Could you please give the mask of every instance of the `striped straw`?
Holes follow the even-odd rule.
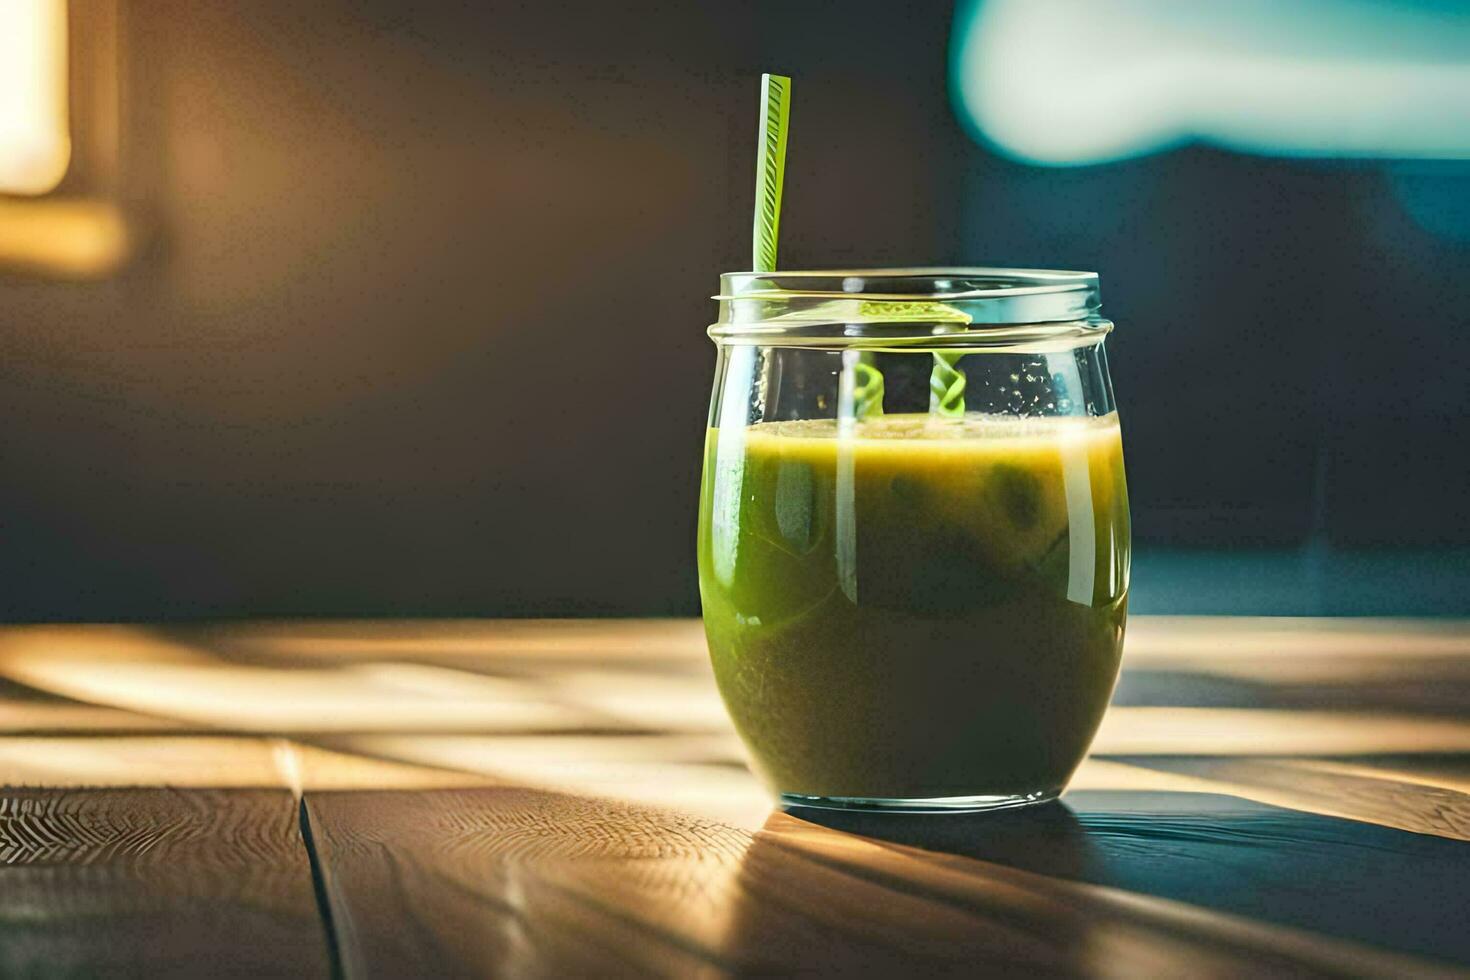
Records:
[[[752,262],[753,272],[771,272],[776,270],[778,237],[790,108],[791,81],[789,77],[766,73],[761,76],[762,94],[757,166]]]

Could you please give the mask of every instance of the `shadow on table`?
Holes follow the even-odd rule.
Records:
[[[1464,885],[1470,877],[1470,845],[1458,841],[1262,804],[1229,796],[1199,793],[1084,791],[1068,794],[1064,803],[986,814],[887,814],[790,807],[789,815],[828,828],[929,851],[944,852],[1060,878],[1114,887],[1251,918],[1428,956],[1470,963],[1470,933],[1463,926],[1470,911]]]

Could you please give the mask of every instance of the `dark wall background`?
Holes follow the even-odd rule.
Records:
[[[1006,264],[1098,269],[1103,278],[1140,548],[1137,583],[1143,608],[1189,611],[1470,612],[1466,379],[1470,377],[1470,244],[1427,232],[1405,213],[1386,166],[1265,160],[1196,147],[1106,167],[1043,170],[1003,160],[967,139],[950,106],[945,67],[952,13],[948,3],[798,2],[206,4],[159,0],[124,6],[122,188],[143,234],[141,251],[119,276],[80,285],[0,274],[0,618],[89,619],[271,614],[664,614],[696,611],[692,525],[713,349],[703,335],[719,271],[747,267],[757,72],[777,69],[797,76],[782,265]]]

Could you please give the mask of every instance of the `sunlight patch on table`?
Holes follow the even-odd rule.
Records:
[[[603,728],[610,723],[583,708],[553,703],[527,682],[420,664],[355,664],[332,668],[290,668],[226,662],[137,629],[117,628],[29,629],[7,632],[0,641],[0,674],[38,689],[84,701],[236,731],[265,732],[402,731],[467,731],[482,732]]]
[[[0,737],[0,784],[11,786],[82,787],[163,786],[197,788],[286,788],[269,740],[218,736],[92,736],[88,737]]]
[[[341,747],[375,757],[468,772],[519,785],[608,798],[687,811],[743,827],[758,826],[771,809],[771,799],[739,761],[738,744],[729,736],[610,736],[599,738],[561,737],[357,736],[338,740]]]
[[[1470,752],[1470,720],[1383,713],[1258,709],[1146,707],[1121,707],[1109,709],[1091,751],[1101,755],[1347,755]]]
[[[528,654],[547,658],[612,657],[624,660],[704,657],[707,651],[700,621],[688,619],[627,620],[334,621],[317,623],[259,623],[229,626],[230,643],[250,651],[283,656],[356,659],[523,656]]]

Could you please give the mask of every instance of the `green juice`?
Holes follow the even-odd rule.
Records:
[[[1117,677],[1126,614],[1129,525],[1118,418],[1021,418],[973,415],[957,420],[898,414],[857,423],[828,420],[777,422],[709,430],[703,481],[698,553],[704,620],[717,681],[730,714],[762,777],[779,793],[813,797],[903,800],[970,798],[1039,799],[1059,793],[1088,750]]]

